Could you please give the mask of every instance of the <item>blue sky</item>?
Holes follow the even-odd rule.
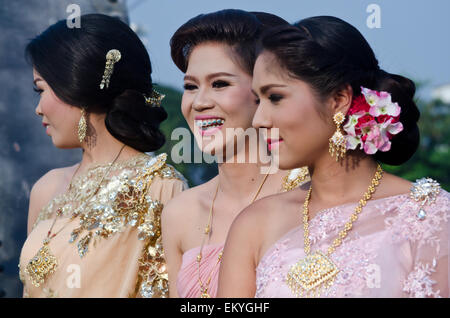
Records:
[[[228,0],[224,1],[210,0],[158,0],[128,0],[130,11],[130,21],[143,27],[146,32],[147,45],[154,69],[153,80],[158,83],[172,86],[181,90],[183,75],[172,62],[170,56],[169,40],[178,27],[191,18],[201,13],[205,13],[227,8],[234,8],[255,11],[264,11],[276,14],[290,22],[294,22],[306,17],[321,15],[331,15],[341,18],[355,26],[366,38],[374,50],[382,68],[388,72],[400,74],[416,80],[427,81],[425,88],[418,96],[428,100],[432,87],[450,83],[450,18],[450,1],[446,0],[376,0],[276,0]],[[377,4],[381,10],[381,28],[368,28],[366,21],[369,14],[365,11],[370,4]]]

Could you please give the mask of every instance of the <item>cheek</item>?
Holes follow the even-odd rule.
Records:
[[[314,105],[292,105],[289,110],[282,113],[279,120],[280,133],[285,140],[286,145],[297,152],[302,152],[306,154],[314,151],[328,144],[328,137],[330,128],[319,115],[314,108]]]
[[[73,107],[69,106],[71,105],[66,104],[57,98],[52,92],[48,92],[48,93],[42,96],[40,103],[41,109],[44,115],[51,121],[53,125],[65,123],[72,122],[74,117],[80,116],[80,109]]]
[[[188,94],[184,93],[182,96],[181,106],[181,110],[182,114],[190,127],[192,123],[193,125],[193,120],[194,119],[190,118],[192,107],[191,109],[192,101],[193,97]]]
[[[44,116],[46,116],[50,121],[54,117],[58,115],[58,109],[62,106],[57,104],[60,104],[53,98],[47,94],[47,95],[41,97],[40,104],[40,108]]]
[[[190,107],[192,100],[192,98],[188,95],[185,92],[182,96],[181,105],[181,110],[184,117],[186,117],[189,115],[191,107]]]
[[[80,120],[81,110],[78,108],[69,106],[56,99],[47,96],[41,100],[41,108],[44,115],[50,124],[53,128],[54,132],[65,135],[67,133],[72,133],[74,129],[78,124],[79,118]]]
[[[236,123],[239,127],[245,126],[246,128],[251,127],[252,120],[258,106],[254,102],[254,97],[250,89],[251,88],[245,89],[240,88],[238,89],[229,90],[226,96],[224,96],[222,106],[224,111],[230,116],[232,121]]]

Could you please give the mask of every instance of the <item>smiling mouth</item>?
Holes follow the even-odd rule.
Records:
[[[199,120],[195,120],[195,125],[200,129],[204,131],[208,130],[208,129],[220,127],[224,125],[225,120],[220,118],[209,118],[211,119]]]

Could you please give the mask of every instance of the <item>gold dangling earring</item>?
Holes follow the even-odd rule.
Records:
[[[87,127],[86,117],[85,114],[86,114],[85,109],[82,108],[81,111],[81,117],[78,124],[78,138],[81,144],[83,142],[86,137]]]
[[[329,140],[329,152],[333,158],[334,157],[336,156],[336,161],[340,160],[344,158],[346,153],[346,140],[344,136],[341,131],[341,124],[344,122],[345,118],[344,114],[342,112],[338,112],[333,116],[333,120],[337,127],[337,130]]]

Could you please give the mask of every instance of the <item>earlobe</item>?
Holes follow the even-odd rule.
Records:
[[[353,97],[353,90],[351,86],[352,85],[347,84],[345,87],[337,91],[334,96],[333,107],[334,113],[341,111],[343,114],[347,114],[348,111],[351,106]]]

